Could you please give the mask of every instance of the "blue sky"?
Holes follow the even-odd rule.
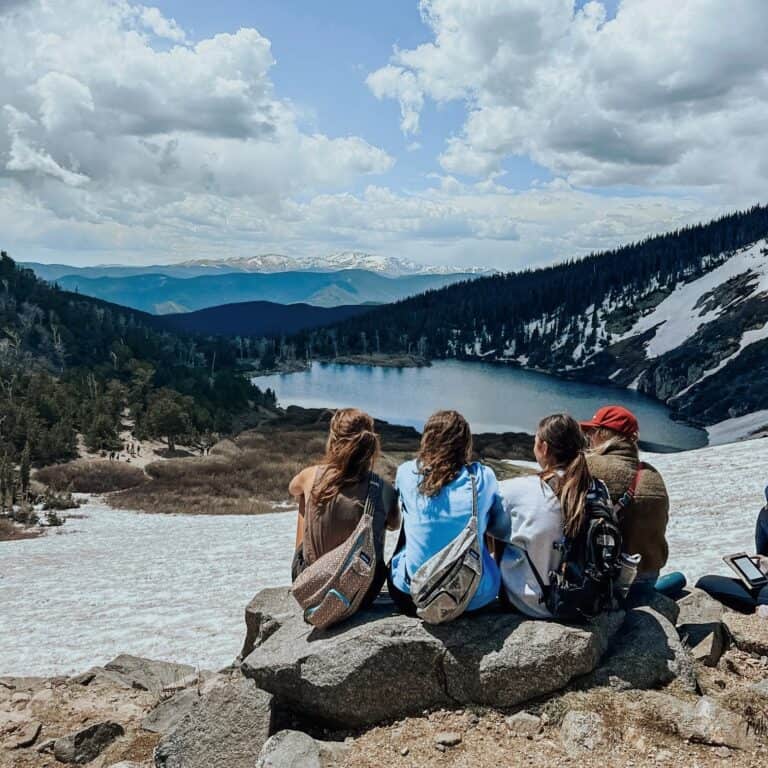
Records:
[[[268,251],[313,256],[351,249],[433,263],[488,265],[511,269],[580,256],[760,201],[768,171],[753,158],[768,156],[766,79],[768,20],[763,0],[741,0],[733,6],[708,0],[475,0],[396,0],[384,1],[220,0],[216,4],[161,0],[154,6],[128,0],[18,0],[0,7],[0,221],[9,251],[42,261],[155,263],[197,258],[230,258]]]
[[[381,181],[419,189],[427,184],[426,175],[437,170],[435,160],[447,136],[460,130],[463,120],[463,108],[458,102],[439,106],[429,103],[418,142],[421,148],[408,152],[407,147],[413,143],[398,130],[399,110],[395,102],[377,100],[366,85],[366,76],[389,58],[393,47],[412,48],[430,40],[429,30],[422,22],[417,3],[412,0],[390,0],[386,2],[286,0],[225,0],[216,4],[216,15],[211,14],[207,4],[173,1],[157,3],[161,9],[191,31],[195,39],[202,39],[224,31],[234,32],[243,25],[255,27],[271,41],[276,64],[271,74],[278,93],[297,104],[306,131],[318,131],[333,136],[359,135],[393,155],[403,158]]]

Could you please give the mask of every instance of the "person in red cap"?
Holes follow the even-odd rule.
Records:
[[[640,460],[638,445],[639,429],[638,420],[632,412],[622,406],[607,406],[599,409],[590,420],[580,423],[589,440],[590,448],[587,460],[591,475],[604,481],[608,488],[613,502],[619,506],[619,519],[622,531],[624,551],[630,554],[641,554],[641,559],[633,593],[639,595],[646,591],[651,593],[668,558],[666,531],[669,509],[669,499],[663,479],[656,469]]]

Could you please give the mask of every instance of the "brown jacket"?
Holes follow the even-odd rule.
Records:
[[[630,554],[640,554],[642,558],[638,572],[639,577],[657,572],[666,564],[668,557],[668,547],[665,536],[669,510],[669,499],[663,479],[656,469],[644,462],[634,501],[620,516],[624,551]],[[622,441],[618,441],[605,447],[604,452],[587,454],[588,465],[593,476],[604,481],[615,504],[631,485],[637,469],[638,459],[634,447]]]

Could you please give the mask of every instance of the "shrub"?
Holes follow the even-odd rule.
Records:
[[[104,493],[127,489],[140,484],[146,480],[146,476],[140,468],[124,463],[105,460],[79,460],[68,463],[50,466],[37,471],[36,478],[56,492],[70,491],[80,493]]]

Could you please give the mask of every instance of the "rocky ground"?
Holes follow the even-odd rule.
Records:
[[[0,767],[39,768],[81,763],[100,768],[295,768],[491,766],[630,766],[758,766],[768,758],[768,620],[726,612],[703,594],[694,592],[677,604],[662,602],[629,611],[626,618],[578,630],[501,615],[480,619],[506,632],[490,653],[479,634],[469,649],[451,640],[451,633],[422,628],[417,621],[393,615],[386,606],[344,629],[314,637],[300,630],[284,590],[266,590],[249,605],[244,665],[216,673],[124,655],[103,666],[69,678],[0,678]],[[441,650],[442,675],[436,688],[424,684],[401,663],[382,663]],[[559,661],[568,669],[549,695],[532,696],[525,677],[542,679]],[[332,724],[350,704],[361,722],[382,718],[349,731]],[[447,690],[453,702],[387,718],[382,716],[440,700]],[[384,676],[391,678],[404,694],[399,698],[382,694]],[[456,626],[456,637],[467,639],[475,631],[468,620]],[[591,656],[590,643],[607,644],[606,654]],[[509,706],[487,706],[486,701],[519,702]],[[576,647],[564,655],[563,638]],[[591,659],[587,675],[578,659]],[[451,669],[455,660],[462,661],[463,670]],[[667,632],[675,619],[677,633]]]

